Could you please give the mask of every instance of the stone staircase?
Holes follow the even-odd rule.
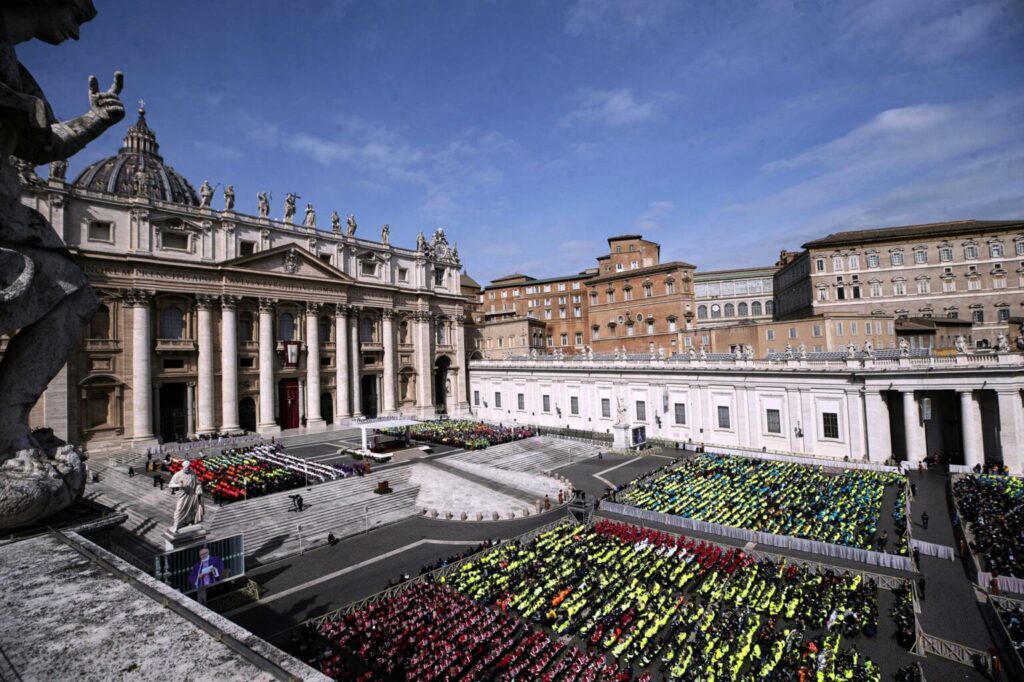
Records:
[[[251,500],[233,503],[218,510],[211,523],[206,524],[210,536],[219,538],[244,533],[246,555],[262,563],[295,553],[315,542],[322,543],[330,532],[340,539],[408,518],[417,514],[415,505],[419,488],[410,484],[411,470],[406,467],[324,483],[311,487],[276,493]],[[293,504],[289,496],[301,493],[306,508],[303,512],[292,511]],[[379,481],[388,480],[393,492],[384,496],[374,493]]]
[[[84,494],[85,499],[127,514],[129,520],[122,525],[137,541],[132,553],[149,555],[162,550],[163,542],[162,534],[173,521],[175,499],[167,489],[152,488],[152,478],[140,474],[132,478],[127,475],[127,467],[112,462],[108,464],[90,462],[90,471],[99,474],[99,483],[88,482]]]

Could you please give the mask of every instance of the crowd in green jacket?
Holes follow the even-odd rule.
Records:
[[[857,574],[829,572],[815,574],[801,564],[765,559],[760,561],[741,551],[626,524],[602,521],[590,528],[565,524],[543,534],[529,544],[513,543],[468,563],[446,578],[447,585],[477,600],[514,613],[551,629],[555,634],[573,637],[638,669],[658,669],[668,680],[714,682],[726,680],[782,680],[874,682],[881,679],[878,666],[847,642],[852,638],[877,634],[877,587]]]
[[[702,454],[647,482],[641,483],[622,497],[621,501],[636,507],[722,525],[873,550],[886,486],[898,486],[901,493],[904,489],[905,477],[895,472],[861,471],[826,472],[822,467],[713,454]]]

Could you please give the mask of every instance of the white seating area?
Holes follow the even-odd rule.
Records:
[[[591,457],[595,457],[601,451],[598,446],[586,443],[547,436],[539,436],[494,446],[481,450],[464,452],[453,457],[457,460],[490,466],[510,471],[534,473],[547,473]]]
[[[311,481],[322,482],[334,480],[345,476],[342,472],[330,466],[288,454],[282,451],[278,451],[271,444],[263,444],[252,448],[252,454],[259,458],[293,471],[306,473]]]

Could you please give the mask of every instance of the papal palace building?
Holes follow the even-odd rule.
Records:
[[[467,379],[463,329],[466,299],[460,295],[460,258],[441,230],[408,249],[390,243],[388,228],[357,236],[354,216],[345,226],[333,215],[330,231],[319,229],[311,206],[300,224],[269,217],[268,196],[256,217],[235,209],[232,190],[223,210],[210,206],[214,189],[205,182],[199,193],[161,158],[155,134],[141,110],[117,155],[91,163],[71,184],[64,181],[65,164],[54,164],[47,181],[30,174],[24,185],[23,202],[49,220],[85,270],[102,303],[82,343],[32,412],[32,424],[51,426],[57,435],[93,450],[131,447],[193,435],[245,430],[267,434],[302,426],[314,431],[345,417],[405,414],[425,419],[443,411],[455,415],[467,409]]]

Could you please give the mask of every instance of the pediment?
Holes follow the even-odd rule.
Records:
[[[223,267],[315,279],[352,281],[350,277],[331,265],[315,257],[305,249],[295,245],[284,245],[263,252],[230,260],[223,263]]]

